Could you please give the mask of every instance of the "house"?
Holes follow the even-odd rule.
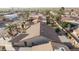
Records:
[[[78,28],[74,30],[73,30],[72,34],[77,38],[79,39],[79,28]]]
[[[60,42],[60,40],[57,34],[54,29],[48,26],[46,25],[48,24],[41,22],[37,22],[39,23],[36,23],[32,25],[30,25],[32,26],[25,31],[28,33],[25,34],[21,33],[23,34],[19,34],[11,40],[9,41],[12,42],[14,46],[20,46],[24,47],[22,46],[31,47],[37,45],[46,43],[50,41],[56,42]]]
[[[70,51],[70,49],[65,45],[60,43],[52,42],[48,41],[50,42],[43,44],[35,46],[32,47],[32,51]]]
[[[61,43],[52,42],[51,45],[52,43],[53,51],[70,51],[70,49],[65,45]]]
[[[35,14],[37,13],[33,13],[28,17],[31,18],[32,18],[34,23],[39,22],[39,21],[46,22],[46,16],[40,13]]]
[[[12,14],[4,15],[4,17],[5,19],[12,20],[12,21],[17,19],[18,18],[18,14],[14,13],[16,14]]]
[[[71,51],[79,51],[79,49],[78,48],[75,48],[71,49]]]
[[[49,43],[42,44],[35,46],[32,47],[32,51],[53,51],[53,48],[51,42],[47,42]]]
[[[69,43],[70,42],[68,38],[64,35],[59,35],[61,36],[57,36],[60,38],[61,42],[65,43]]]
[[[70,49],[65,45],[60,43],[48,41],[50,42],[46,43],[34,46],[30,47],[19,47],[21,48],[16,47],[17,49],[17,51],[70,51]]]

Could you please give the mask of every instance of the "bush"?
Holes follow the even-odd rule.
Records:
[[[62,24],[61,22],[61,26],[64,28],[68,28],[70,26],[71,29],[73,27],[77,25],[67,22],[63,22]]]
[[[54,30],[58,33],[61,31],[59,30],[61,29],[57,28]]]

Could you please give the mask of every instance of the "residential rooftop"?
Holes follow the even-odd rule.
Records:
[[[31,27],[30,27],[25,31],[28,33],[24,34],[20,34],[10,41],[13,42],[18,42],[18,40],[22,41],[33,40],[33,38],[40,36],[46,37],[47,38],[52,41],[56,42],[60,42],[60,40],[58,36],[53,28],[46,26],[48,25],[42,22],[38,22],[38,23],[31,25]],[[21,37],[23,36],[26,35],[24,38]],[[22,39],[18,39],[21,38],[22,38]]]

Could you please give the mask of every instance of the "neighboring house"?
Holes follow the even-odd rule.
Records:
[[[79,28],[78,28],[74,30],[73,30],[72,34],[79,40]]]
[[[71,49],[71,51],[79,51],[79,49],[78,48],[75,48]]]
[[[4,18],[10,20],[16,20],[18,18],[18,14],[15,13],[15,14],[4,15]]]
[[[54,51],[70,51],[70,49],[65,45],[61,43],[57,43],[53,42],[51,43]]]
[[[46,26],[48,25],[42,22],[40,22],[32,25],[31,26],[31,27],[27,29],[27,34],[19,34],[14,38],[10,41],[11,43],[12,41],[13,45],[18,46],[29,46],[27,47],[32,46],[33,46],[46,43],[50,41],[56,42],[60,42],[60,40],[58,36],[54,30],[53,28]]]
[[[76,17],[78,17],[78,14],[75,12],[71,12],[71,16]]]
[[[68,38],[64,35],[60,35],[62,36],[57,36],[60,38],[61,42],[65,43],[69,43],[70,42]]]

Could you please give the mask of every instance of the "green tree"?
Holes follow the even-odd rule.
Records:
[[[14,31],[12,30],[17,28],[16,25],[10,25],[10,23],[7,27],[6,25],[6,29],[8,29],[9,36],[10,34],[12,36],[13,35],[12,31]]]
[[[61,31],[59,30],[61,29],[57,28],[55,29],[56,33],[59,33]]]
[[[57,11],[55,12],[58,14],[53,17],[56,21],[60,21],[61,19],[61,15],[64,15],[64,11],[65,9],[66,8],[62,7]]]
[[[54,16],[53,15],[53,19],[59,22],[61,18],[61,15],[59,14]]]
[[[21,26],[24,30],[25,23],[26,22],[22,22]]]
[[[59,14],[64,15],[64,12],[65,8],[63,7],[62,6],[59,10]]]
[[[70,14],[71,16],[71,14],[74,10],[75,9],[71,9]]]
[[[47,24],[50,24],[50,16],[47,15],[46,18]]]

